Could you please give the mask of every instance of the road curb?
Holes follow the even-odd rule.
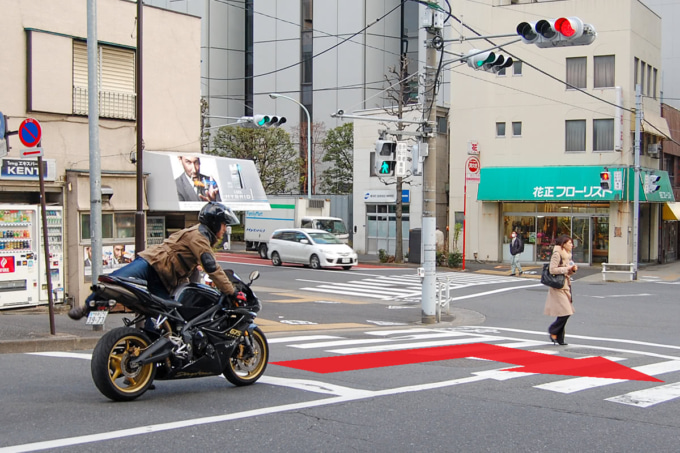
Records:
[[[46,338],[41,338],[21,340],[0,340],[0,354],[23,353],[82,350],[93,349],[99,339],[91,337],[84,338],[72,335],[63,335]]]

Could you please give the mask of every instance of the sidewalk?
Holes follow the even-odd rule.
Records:
[[[54,307],[54,317],[55,335],[51,335],[49,311],[47,306],[19,309],[0,310],[0,353],[17,353],[92,349],[98,340],[109,328],[123,326],[121,319],[126,316],[130,318],[132,314],[110,314],[104,330],[96,331],[83,320],[74,322],[66,315],[71,306],[59,304]],[[680,280],[680,260],[669,264],[640,265],[638,273],[638,281],[646,280],[675,281]],[[510,275],[510,266],[506,263],[485,263],[466,261],[464,272],[500,275]],[[584,266],[579,269],[576,281],[603,283],[600,266]],[[423,265],[414,263],[394,264],[380,263],[375,255],[360,255],[359,259],[360,263],[402,268],[406,267],[415,269]],[[527,264],[523,266],[525,272],[522,278],[538,280],[543,266],[536,264]],[[463,272],[461,269],[444,268],[437,268],[437,272]],[[229,253],[246,253],[243,248],[237,245]]]

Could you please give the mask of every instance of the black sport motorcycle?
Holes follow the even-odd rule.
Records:
[[[128,401],[136,399],[147,391],[155,379],[164,380],[222,375],[235,386],[253,385],[265,372],[269,356],[268,344],[264,334],[254,321],[262,305],[249,286],[260,276],[258,270],[251,273],[246,284],[232,271],[226,271],[236,290],[246,294],[246,303],[236,301],[205,284],[189,283],[178,290],[172,300],[166,300],[149,293],[144,280],[103,275],[92,288],[96,295],[93,309],[88,316],[88,324],[102,324],[111,307],[119,303],[137,315],[133,319],[123,318],[125,327],[116,328],[103,335],[96,345],[92,356],[91,371],[95,385],[104,396],[117,401]]]

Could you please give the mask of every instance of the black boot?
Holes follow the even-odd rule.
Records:
[[[559,345],[568,345],[565,341],[565,332],[564,330],[559,334],[557,336],[557,340],[556,340]]]

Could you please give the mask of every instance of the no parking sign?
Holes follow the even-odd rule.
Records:
[[[22,150],[22,157],[37,157],[42,156],[42,148],[37,147],[40,143],[42,134],[41,125],[36,119],[28,118],[21,123],[18,133],[21,143],[29,149]]]

